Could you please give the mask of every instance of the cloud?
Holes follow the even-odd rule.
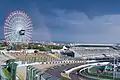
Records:
[[[32,13],[33,27],[34,27],[33,36],[33,40],[49,40],[66,41],[75,41],[79,42],[100,43],[116,43],[120,42],[120,36],[119,38],[120,32],[120,22],[119,24],[120,19],[120,15],[118,14],[107,14],[99,16],[94,16],[94,18],[90,19],[86,13],[75,10],[55,9],[51,10],[51,13],[43,13],[38,9],[36,5],[33,5]],[[92,15],[92,12],[91,13]]]
[[[84,42],[101,43],[115,43],[120,42],[120,15],[112,14],[110,15],[96,16],[92,19],[89,19],[87,15],[83,12],[75,11],[59,10],[53,10],[53,11],[56,16],[48,17],[52,19],[50,22],[49,26],[49,28],[51,23],[52,25],[51,29],[52,27],[53,29],[53,25],[55,29],[56,27],[56,34],[52,33],[50,34],[52,34],[52,38],[56,39],[57,40],[62,40],[62,39],[66,41],[75,41]]]
[[[33,33],[32,37],[33,35],[33,40],[41,40],[50,41],[51,39],[51,34],[49,32],[48,26],[46,24],[45,19],[45,15],[44,15],[40,12],[35,4],[33,4],[31,12],[31,16],[33,24]]]

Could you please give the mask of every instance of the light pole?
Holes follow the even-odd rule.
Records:
[[[30,69],[28,67],[27,72],[27,79],[30,80]]]
[[[34,80],[34,71],[37,69],[34,68],[31,70],[32,74],[32,78],[30,79]]]
[[[113,80],[115,79],[115,63],[116,57],[114,57],[114,63],[113,74]]]
[[[39,80],[39,75],[37,74],[36,73],[35,78],[37,80]]]
[[[117,78],[118,77],[116,71],[117,73],[117,69],[116,69],[119,65],[119,57],[116,57],[116,65],[115,70],[116,68],[115,73],[115,78]]]
[[[38,70],[36,71],[35,80],[41,80],[41,75],[42,73]]]

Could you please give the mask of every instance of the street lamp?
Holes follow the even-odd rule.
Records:
[[[37,73],[35,76],[35,80],[39,80],[39,75]]]
[[[113,80],[117,77],[115,76],[116,74],[116,68],[115,70],[116,67],[115,60],[118,58],[114,56],[114,63],[113,74]]]
[[[30,69],[28,67],[27,71],[27,75],[26,79],[30,80],[28,79],[30,79]],[[27,77],[28,77],[28,78],[27,79]]]

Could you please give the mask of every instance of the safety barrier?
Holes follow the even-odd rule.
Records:
[[[42,72],[38,69],[32,66],[27,66],[26,73],[27,77],[26,75],[26,80],[61,80],[59,78],[44,72]]]
[[[16,62],[18,65],[18,67],[25,66],[33,65],[42,64],[70,64],[79,63],[83,63],[85,61],[76,61],[70,60],[66,60],[64,61],[53,61],[41,62],[37,62],[31,63],[19,61],[20,62]]]
[[[108,64],[110,62],[103,62],[99,63],[95,63],[87,64],[75,67],[70,69],[64,72],[68,74],[75,70],[83,68],[87,66],[91,66],[99,64],[102,65]]]

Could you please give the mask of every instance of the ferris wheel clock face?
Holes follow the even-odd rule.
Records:
[[[13,13],[12,11],[5,21],[4,26],[4,35],[6,42],[11,43],[23,43],[27,44],[31,41],[32,37],[32,30],[33,26],[32,28],[32,22],[30,18],[25,12],[19,11],[14,11]]]

